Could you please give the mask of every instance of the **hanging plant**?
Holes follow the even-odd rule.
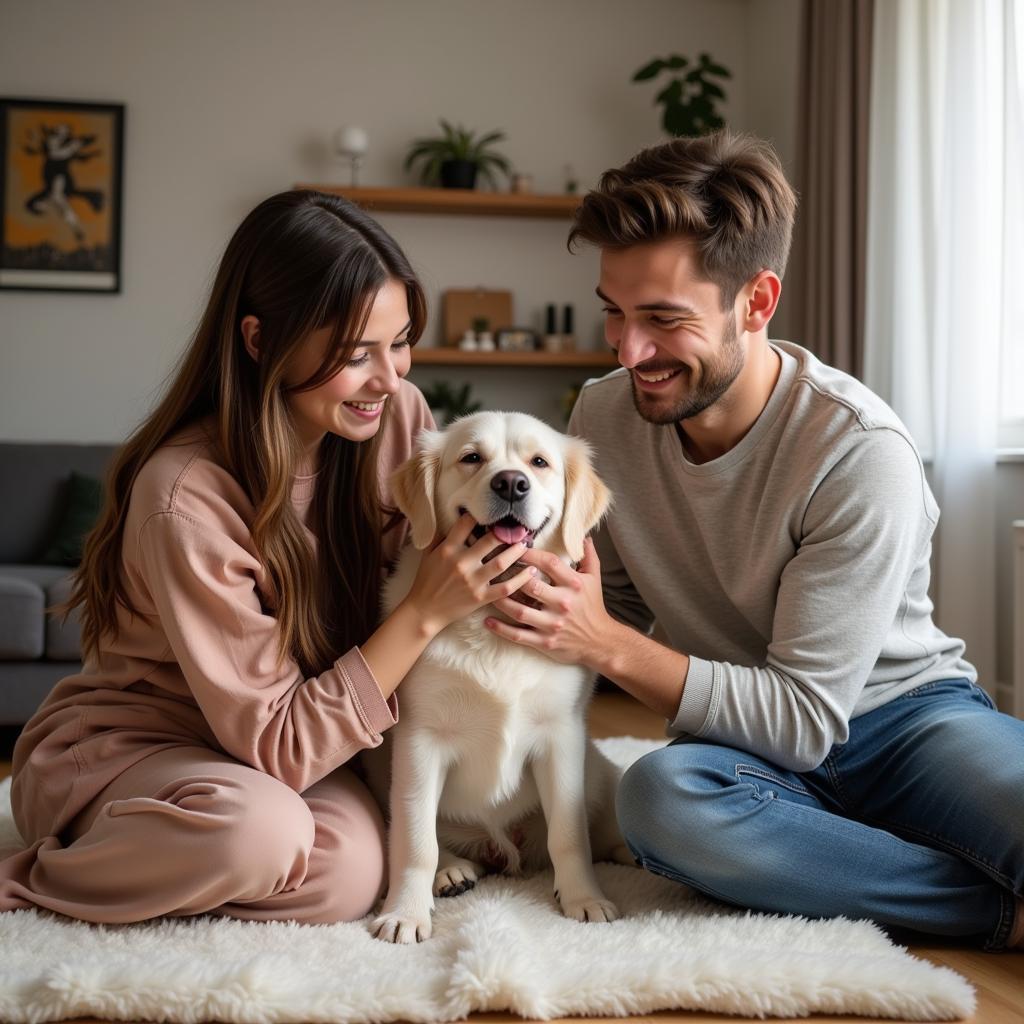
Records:
[[[664,71],[672,72],[669,82],[655,98],[655,104],[663,104],[662,126],[667,133],[674,136],[700,136],[724,127],[725,121],[717,111],[717,104],[726,100],[726,93],[712,78],[728,79],[732,77],[727,68],[714,62],[707,53],[701,53],[696,64],[682,55],[673,55],[665,59],[655,59],[638,70],[631,80],[637,82],[651,80]]]

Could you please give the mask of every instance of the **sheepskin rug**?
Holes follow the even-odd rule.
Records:
[[[95,926],[32,910],[0,913],[0,1021],[40,1022],[87,1016],[126,1021],[338,1022],[455,1021],[475,1011],[510,1011],[525,1018],[545,1020],[573,1015],[622,1016],[675,1008],[764,1018],[835,1014],[915,1020],[955,1020],[971,1015],[975,1001],[973,988],[957,974],[911,956],[871,923],[845,920],[816,921],[735,911],[707,902],[681,886],[624,865],[598,864],[599,882],[624,915],[612,924],[590,925],[564,919],[553,903],[551,874],[524,879],[489,877],[461,897],[438,900],[433,939],[414,947],[393,946],[371,938],[365,922],[327,926],[243,922],[221,919],[164,919],[139,925]],[[10,815],[9,781],[0,784],[0,857],[22,846]],[[660,743],[620,736],[599,742],[610,756],[625,764]]]

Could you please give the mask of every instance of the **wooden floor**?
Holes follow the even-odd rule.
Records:
[[[985,954],[972,949],[941,946],[911,946],[910,951],[916,956],[953,969],[968,979],[977,989],[977,1012],[970,1020],[976,1024],[1024,1024],[1024,954]],[[625,695],[602,693],[597,696],[591,710],[591,732],[598,737],[621,735],[656,738],[664,737],[664,721]],[[666,1011],[641,1018],[630,1018],[631,1024],[641,1020],[656,1020],[661,1024],[673,1021],[695,1023],[746,1019],[703,1013]],[[2,730],[0,734],[0,780],[10,772],[10,752],[15,736],[12,730]],[[490,1024],[494,1022],[520,1022],[520,1018],[507,1014],[472,1014],[470,1024]],[[863,1023],[864,1017],[819,1017],[800,1018],[812,1024]],[[562,1024],[610,1024],[611,1018],[600,1018],[592,1022],[584,1018],[574,1018]],[[97,1020],[87,1024],[101,1024]]]

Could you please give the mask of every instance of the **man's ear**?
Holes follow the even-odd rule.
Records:
[[[441,431],[422,430],[418,436],[414,454],[393,473],[389,480],[396,506],[410,522],[412,543],[418,549],[424,549],[433,542],[437,529],[437,518],[435,506],[437,475],[439,469],[443,435]]]
[[[260,355],[260,321],[253,315],[247,315],[240,321],[240,327],[246,351],[254,361],[258,362]]]
[[[565,465],[565,500],[561,528],[561,540],[566,553],[574,563],[583,559],[584,540],[588,533],[600,522],[611,502],[611,492],[593,469],[590,447],[579,438],[568,438]]]
[[[737,326],[743,331],[755,333],[766,327],[775,313],[781,296],[781,281],[775,273],[769,270],[762,270],[749,281],[745,287],[746,292],[742,313]]]

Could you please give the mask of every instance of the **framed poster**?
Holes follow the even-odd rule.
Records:
[[[0,225],[0,289],[102,292],[121,291],[121,202],[124,105],[0,98],[0,196],[3,204]]]

